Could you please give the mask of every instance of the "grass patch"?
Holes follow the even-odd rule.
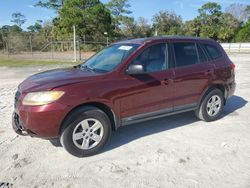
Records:
[[[80,64],[80,62],[76,62],[58,61],[48,61],[38,60],[40,61],[34,60],[28,60],[10,59],[0,59],[0,67],[25,67],[42,66],[56,66],[60,65],[65,66],[70,66]]]

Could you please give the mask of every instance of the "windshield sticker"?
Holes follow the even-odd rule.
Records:
[[[131,46],[121,46],[117,49],[122,50],[129,51],[130,50],[134,47]]]

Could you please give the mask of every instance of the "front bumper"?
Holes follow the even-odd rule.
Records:
[[[28,136],[28,132],[25,130],[24,130],[19,117],[17,113],[14,112],[12,116],[12,127],[15,132],[19,135],[26,136]]]
[[[12,117],[12,126],[15,132],[20,135],[25,136],[37,137],[47,139],[59,138],[60,127],[66,114],[70,111],[70,107],[57,102],[42,106],[26,106],[22,105],[21,100],[18,100],[13,114]]]

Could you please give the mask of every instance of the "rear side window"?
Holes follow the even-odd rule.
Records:
[[[196,44],[194,43],[188,43],[184,42],[186,43],[175,43],[173,44],[174,48],[175,55],[176,61],[176,67],[188,66],[190,65],[197,64],[199,61],[198,54],[196,48]]]
[[[203,46],[204,46],[208,54],[211,59],[215,60],[223,56],[222,55],[222,54],[220,50],[216,47],[212,45],[208,44],[204,44]]]

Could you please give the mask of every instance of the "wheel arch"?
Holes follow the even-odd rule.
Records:
[[[224,98],[224,104],[226,104],[227,92],[227,91],[224,85],[222,84],[214,84],[212,85],[206,89],[203,93],[201,99],[200,97],[199,106],[208,93],[214,89],[220,89],[218,90],[222,91]]]
[[[93,109],[97,109],[101,110],[109,117],[111,125],[112,130],[115,131],[119,126],[119,119],[118,117],[110,107],[105,104],[98,102],[90,102],[82,104],[81,104],[75,107],[69,112],[67,114],[64,118],[60,126],[59,133],[60,136],[62,132],[68,125],[67,124],[68,120],[69,121],[73,119],[74,119],[73,114],[74,113],[78,111],[79,113],[82,112]]]

